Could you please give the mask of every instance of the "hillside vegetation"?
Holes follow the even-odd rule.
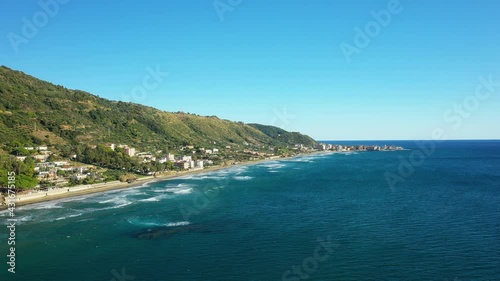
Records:
[[[0,73],[0,143],[11,148],[16,146],[45,144],[62,146],[85,145],[96,145],[108,142],[127,144],[142,150],[167,147],[174,148],[184,145],[208,146],[217,143],[217,145],[245,144],[283,146],[293,145],[299,143],[312,146],[316,142],[309,137],[298,133],[291,133],[275,127],[256,124],[247,124],[220,119],[214,116],[206,117],[183,113],[172,113],[137,104],[108,100],[80,90],[73,90],[47,82],[1,65]]]

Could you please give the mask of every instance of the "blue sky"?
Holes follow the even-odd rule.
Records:
[[[359,1],[285,0],[211,0],[123,1],[69,0],[14,1],[0,1],[0,64],[70,88],[82,89],[108,99],[133,101],[168,111],[181,111],[205,115],[216,115],[226,119],[275,125],[288,130],[304,132],[319,140],[388,139],[430,139],[434,129],[441,128],[449,139],[500,139],[500,69],[500,22],[498,1],[462,1],[386,0]],[[148,69],[157,69],[169,75],[155,81],[148,78]],[[480,100],[475,91],[481,84],[479,77],[490,78],[489,87],[483,86]],[[341,44],[357,51],[346,58]],[[356,36],[367,37],[370,43],[356,41]],[[143,79],[149,81],[145,88]]]

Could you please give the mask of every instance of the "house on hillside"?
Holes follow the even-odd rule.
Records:
[[[186,161],[179,161],[175,163],[175,166],[181,170],[184,170],[189,169],[190,163]]]

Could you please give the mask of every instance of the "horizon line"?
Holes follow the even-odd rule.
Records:
[[[330,142],[335,141],[437,141],[487,141],[500,141],[500,139],[496,139],[492,138],[490,139],[484,138],[479,138],[475,139],[471,138],[472,139],[446,139],[442,140],[422,139],[336,139],[324,140],[326,139],[320,140],[314,140],[318,142],[326,141]]]

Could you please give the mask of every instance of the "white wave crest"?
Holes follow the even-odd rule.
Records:
[[[165,192],[168,192],[176,194],[190,194],[193,190],[194,189],[188,186],[183,186],[179,185],[179,187],[169,188],[165,189]]]
[[[231,173],[240,174],[247,170],[248,168],[248,166],[238,166],[236,167],[229,168],[225,171],[228,173]]]
[[[168,197],[168,195],[160,195],[156,196],[144,199],[138,200],[141,202],[157,202],[162,200],[163,199]]]
[[[182,221],[180,222],[173,222],[166,224],[167,227],[171,227],[182,226],[188,225],[191,223],[187,221]]]
[[[260,165],[261,167],[265,167],[266,168],[271,172],[276,172],[275,170],[283,168],[287,166],[287,164],[282,162],[274,161],[276,162],[271,162]]]
[[[191,223],[187,221],[171,222],[167,223],[163,222],[159,222],[158,220],[152,219],[144,219],[137,217],[127,218],[127,222],[134,225],[149,226],[160,226],[173,227],[189,225]]]
[[[121,208],[132,204],[132,202],[128,202],[126,203],[114,206],[98,209],[95,210],[97,211],[105,210],[114,209]]]
[[[160,226],[164,225],[164,224],[153,221],[144,220],[137,217],[135,217],[127,219],[127,222],[134,225],[151,226]]]
[[[140,202],[156,202],[160,201],[159,195],[158,197],[153,197],[145,199],[142,199],[138,201]]]
[[[63,220],[68,218],[77,217],[82,215],[82,213],[79,213],[71,215],[60,217],[53,220],[56,221]]]
[[[241,181],[245,181],[253,179],[253,177],[249,176],[234,176],[233,179]]]
[[[192,175],[194,176],[189,176],[182,179],[189,180],[205,180],[210,179],[217,180],[221,180],[226,178],[225,176],[221,176],[211,175],[213,176],[207,175]]]
[[[58,204],[63,203],[62,201],[48,201],[50,202],[46,202],[35,204],[24,206],[19,207],[19,210],[36,210],[49,209],[64,208]]]
[[[130,203],[130,201],[126,199],[126,196],[121,196],[117,197],[111,198],[101,201],[97,202],[100,204],[106,204],[111,203],[117,205],[125,204],[126,203]]]

